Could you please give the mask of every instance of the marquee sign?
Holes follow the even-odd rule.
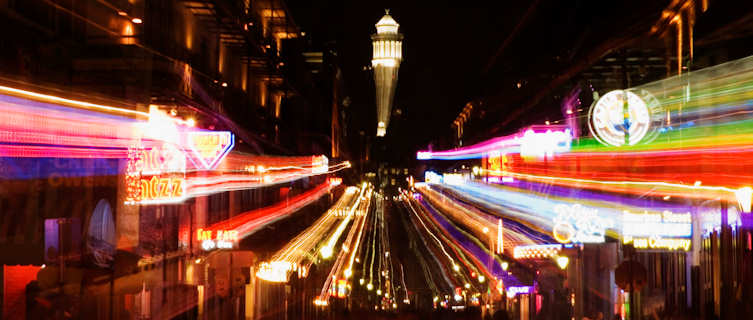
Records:
[[[635,91],[627,90],[616,90],[607,93],[593,104],[589,112],[589,129],[594,137],[603,144],[613,146],[634,145],[640,142],[650,142],[657,133],[656,129],[662,125],[663,113],[659,101],[646,90]]]
[[[206,170],[214,169],[219,162],[227,155],[234,145],[234,137],[232,133],[228,131],[198,131],[194,132],[188,132],[186,137],[188,145],[192,152],[193,158],[198,160],[196,164]]]
[[[514,247],[513,252],[513,257],[516,259],[542,259],[553,258],[557,257],[563,248],[563,244],[541,244],[537,245],[530,245],[518,246]]]

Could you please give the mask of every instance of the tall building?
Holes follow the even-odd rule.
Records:
[[[397,83],[399,66],[402,59],[402,43],[403,35],[398,32],[399,25],[389,14],[389,9],[386,13],[376,24],[377,33],[371,36],[373,47],[373,55],[372,64],[376,89],[377,123],[377,136],[384,136],[389,123],[393,100]]]

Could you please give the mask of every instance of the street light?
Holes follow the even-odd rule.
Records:
[[[331,257],[333,254],[333,248],[329,246],[325,246],[320,250],[322,257],[326,259]]]

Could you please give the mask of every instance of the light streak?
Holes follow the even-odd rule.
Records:
[[[282,173],[270,173],[279,169],[271,166],[265,169],[265,174],[261,175],[247,174],[226,174],[206,177],[202,176],[191,176],[187,177],[187,192],[189,197],[193,197],[223,192],[238,190],[244,190],[288,182],[311,176],[337,172],[349,168],[348,164],[344,162],[331,166],[327,172],[313,174],[308,170],[294,170],[288,171],[281,168]]]
[[[74,107],[86,109],[92,109],[97,111],[101,111],[117,113],[133,116],[138,116],[148,118],[149,114],[144,112],[109,106],[68,99],[56,96],[38,93],[4,86],[0,86],[0,93],[27,98]]]
[[[414,214],[425,230],[436,242],[441,249],[442,251],[454,267],[456,265],[455,261],[445,249],[441,242],[428,228],[424,222],[419,216],[418,213],[413,206],[411,202],[412,201],[407,201],[408,205],[411,210]]]
[[[355,210],[363,211],[367,211],[370,205],[372,191],[364,185],[357,199],[357,203],[353,207],[352,211],[348,213],[348,217],[355,217],[354,221],[342,246],[345,250],[340,251],[321,290],[319,298],[321,300],[326,300],[330,294],[330,292],[334,292],[335,288],[334,284],[334,280],[338,278],[337,275],[341,274],[349,253],[351,251],[358,251],[355,247],[351,249],[351,245],[355,237],[360,224],[360,219],[366,219],[366,214],[355,214]],[[337,296],[343,298],[345,295],[344,289],[340,289],[338,285],[338,292]],[[346,279],[339,280],[339,282],[348,284]],[[366,196],[363,194],[368,191]],[[335,239],[339,238],[339,234],[336,238]],[[362,199],[366,201],[361,202]]]
[[[433,292],[438,293],[442,291],[437,287],[437,283],[435,282],[430,268],[423,257],[424,252],[418,251],[417,246],[413,246],[414,255],[417,257],[422,268],[424,276],[426,279]],[[407,216],[400,214],[403,224],[409,231],[408,233],[411,238],[415,238],[413,232],[414,230],[422,243],[428,248],[430,248],[429,242],[425,239],[416,223],[410,223]],[[439,258],[432,250],[428,250],[429,256],[440,266],[439,273],[444,281],[447,290],[452,290],[453,286],[453,283],[445,269],[441,267],[442,265]],[[404,209],[408,211],[412,210],[407,204],[407,198],[401,198],[401,203]]]
[[[357,253],[358,253],[362,236],[363,230],[364,230],[367,219],[368,212],[368,208],[365,212],[364,216],[361,220],[360,226],[358,228],[358,234],[356,237],[356,242],[352,251],[348,264],[345,271],[351,273],[346,275],[346,278],[349,278],[352,274],[352,270],[354,261]]]
[[[211,142],[207,139],[199,140],[190,137],[213,137],[230,133],[208,131],[185,126],[184,121],[169,116],[152,105],[149,113],[69,99],[7,87],[0,85],[0,113],[5,114],[0,121],[0,156],[16,158],[89,159],[127,159],[128,149],[134,146],[150,149],[157,145],[169,144],[183,153],[186,158],[196,161],[199,165],[182,169],[187,173],[184,196],[180,199],[145,200],[139,204],[176,203],[183,199],[220,192],[247,189],[287,182],[314,175],[336,172],[350,167],[349,161],[327,166],[326,156],[286,157],[257,156],[240,153],[231,154],[220,160],[233,144],[222,143],[222,149],[210,150],[205,142],[201,147],[194,142],[200,141]],[[16,179],[31,175],[17,172],[5,172],[3,179]],[[265,169],[261,172],[250,172],[246,169],[251,166]],[[80,173],[89,175],[94,173],[82,169]],[[215,170],[206,170],[216,165],[220,168]]]
[[[364,187],[357,198],[356,202],[343,220],[338,226],[335,231],[330,237],[325,246],[321,249],[322,257],[327,258],[332,255],[332,251],[335,243],[348,225],[360,203],[366,189]],[[324,253],[328,251],[328,254]]]
[[[422,160],[437,159],[442,160],[450,160],[473,159],[480,158],[485,154],[492,152],[509,153],[521,153],[525,156],[539,156],[569,151],[572,138],[569,128],[558,126],[552,126],[542,127],[534,126],[512,135],[492,139],[469,146],[453,150],[441,151],[419,151],[417,154],[417,159]]]
[[[449,245],[453,252],[463,264],[465,269],[469,270],[471,275],[475,274],[479,272],[478,261],[471,255],[466,254],[471,253],[456,240],[458,236],[448,233],[448,222],[445,220],[438,220],[436,215],[437,213],[421,200],[408,200],[411,201],[415,201],[418,207],[422,209],[417,211],[426,216],[424,220],[430,223],[435,230],[439,231],[438,236]],[[465,272],[461,272],[460,266],[454,261],[450,263],[455,272],[453,275],[458,278],[457,283],[464,283],[470,281]],[[459,229],[454,231],[462,233]],[[470,276],[474,278],[476,276]]]
[[[252,234],[264,226],[283,218],[318,199],[329,191],[331,187],[328,183],[324,183],[304,193],[291,198],[286,201],[282,201],[274,205],[254,210],[249,211],[236,215],[229,219],[214,224],[204,229],[213,231],[218,230],[232,230],[238,232],[239,238],[243,238]]]
[[[448,238],[450,244],[456,243],[458,249],[457,253],[463,257],[462,261],[468,260],[467,267],[472,270],[471,274],[471,278],[477,278],[476,274],[483,271],[488,277],[505,278],[506,283],[517,283],[516,279],[510,277],[501,267],[498,261],[491,265],[486,262],[490,260],[491,248],[485,251],[483,243],[473,238],[470,234],[465,232],[441,216],[439,212],[430,206],[431,205],[422,201],[418,201],[426,211],[429,218],[435,222]],[[463,277],[465,282],[470,282],[470,279]],[[474,244],[469,243],[470,239]]]
[[[308,228],[301,233],[272,256],[269,263],[270,266],[283,266],[284,268],[277,267],[277,270],[271,270],[257,273],[257,276],[262,279],[275,282],[286,282],[290,269],[288,266],[299,265],[303,268],[309,268],[313,262],[314,250],[317,244],[325,238],[330,227],[338,220],[337,213],[345,207],[347,207],[355,200],[357,188],[353,187],[348,187],[343,194],[329,210],[318,219]],[[284,279],[282,279],[281,272],[285,270]]]

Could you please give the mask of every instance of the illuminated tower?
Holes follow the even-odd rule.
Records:
[[[386,14],[378,21],[376,25],[377,33],[371,36],[373,47],[373,55],[372,64],[376,89],[376,96],[377,118],[378,123],[377,130],[377,136],[384,136],[389,123],[393,100],[397,83],[399,66],[402,59],[402,43],[403,35],[398,32],[399,25],[389,14],[389,10],[385,10]]]

